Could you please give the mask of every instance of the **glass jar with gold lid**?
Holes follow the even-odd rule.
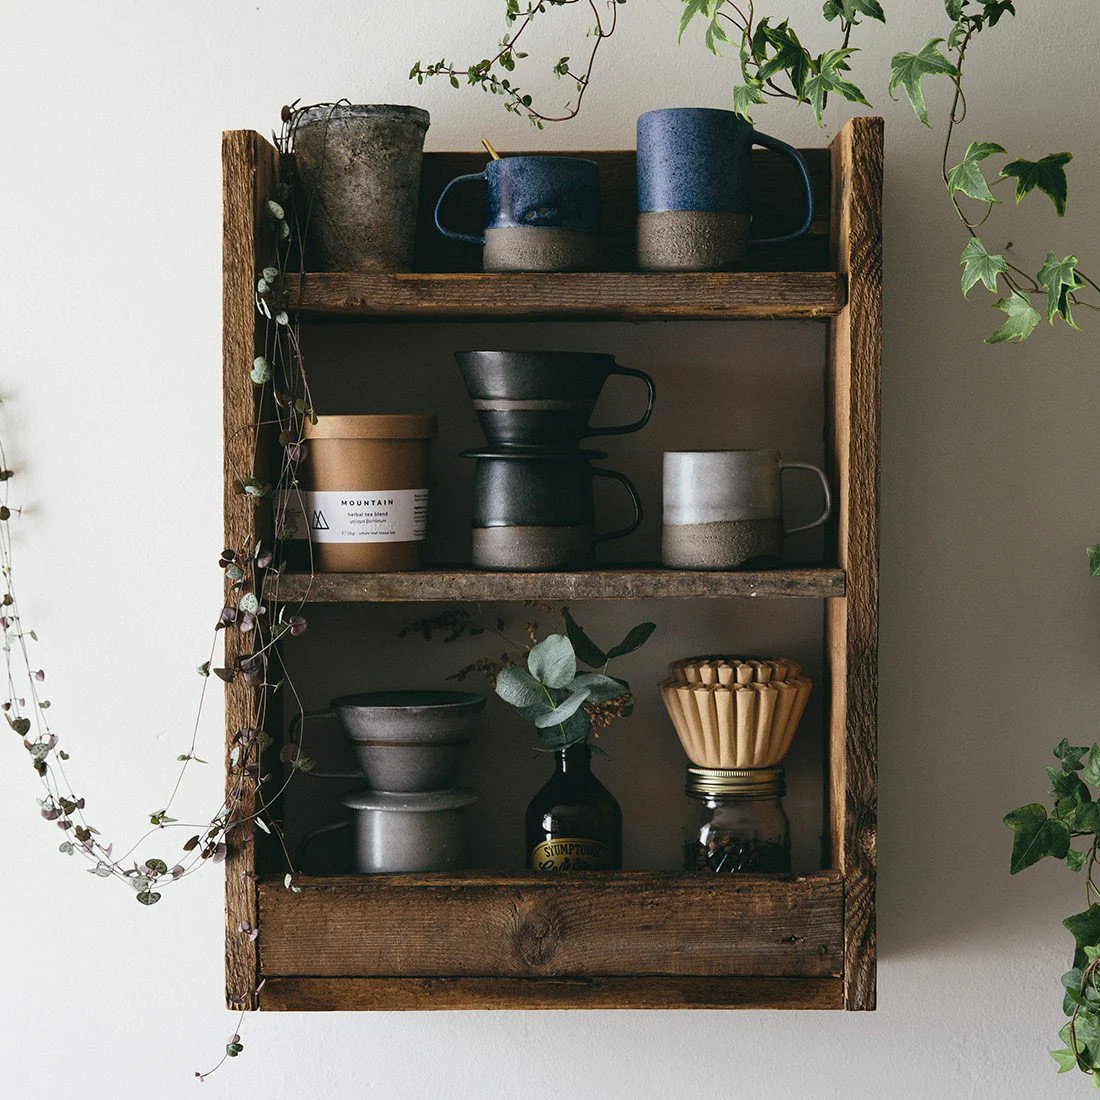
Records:
[[[685,791],[689,797],[701,803],[685,842],[685,869],[723,873],[783,873],[791,870],[790,825],[782,801],[786,791],[784,768],[778,767],[718,769],[688,767]]]

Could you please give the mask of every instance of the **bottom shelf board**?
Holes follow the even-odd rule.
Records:
[[[843,1010],[843,981],[839,978],[648,977],[576,979],[406,978],[269,978],[259,994],[260,1011],[420,1011],[589,1009],[798,1009]]]
[[[840,873],[828,869],[805,877],[723,876],[657,872],[585,872],[562,876],[479,872],[295,878],[300,894],[286,889],[280,877],[260,884],[260,969],[265,981],[261,1009],[352,1008],[401,1009],[485,1007],[842,1007],[843,889]]]
[[[817,599],[845,596],[845,574],[842,569],[820,566],[745,572],[676,570],[646,565],[610,567],[568,572],[496,572],[475,570],[469,567],[430,568],[419,571],[387,573],[286,573],[279,579],[278,596],[280,601],[319,603],[348,602],[415,602],[614,599],[802,598]]]

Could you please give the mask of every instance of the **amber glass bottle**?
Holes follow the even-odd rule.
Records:
[[[591,750],[585,744],[574,744],[558,752],[555,773],[533,798],[526,811],[526,836],[527,864],[533,870],[556,871],[622,869],[622,814],[617,802],[591,771]]]

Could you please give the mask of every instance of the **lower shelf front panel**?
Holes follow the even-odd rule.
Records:
[[[260,965],[266,983],[260,1007],[288,1009],[307,1008],[614,1007],[745,1006],[840,1007],[843,948],[843,888],[835,870],[802,877],[741,877],[652,872],[578,873],[567,876],[483,873],[295,878],[302,892],[287,891],[280,879],[260,886]]]

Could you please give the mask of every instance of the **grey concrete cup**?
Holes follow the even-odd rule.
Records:
[[[426,110],[403,105],[322,105],[300,112],[295,123],[293,145],[303,210],[309,209],[305,258],[310,271],[409,271],[412,266],[424,139],[430,120]]]
[[[486,699],[474,693],[445,691],[387,691],[344,696],[333,700],[328,711],[312,712],[305,717],[335,717],[343,729],[359,763],[359,772],[309,772],[314,778],[365,778],[372,790],[401,793],[434,791],[454,788],[465,751],[480,723]],[[291,741],[296,740],[297,718],[291,727]]]
[[[461,869],[467,864],[468,855],[464,809],[478,800],[478,795],[471,790],[459,789],[400,794],[364,789],[343,796],[339,802],[350,811],[350,819],[331,823],[309,832],[300,845],[296,862],[300,865],[308,848],[319,837],[344,828],[352,827],[356,870],[361,873],[425,872]]]
[[[811,464],[783,462],[778,450],[665,452],[663,488],[662,562],[671,569],[728,570],[750,565],[774,565],[782,562],[784,538],[795,533],[823,525],[832,513],[832,494],[823,470]],[[825,504],[822,514],[813,523],[784,528],[781,474],[790,468],[812,471],[820,478]]]

